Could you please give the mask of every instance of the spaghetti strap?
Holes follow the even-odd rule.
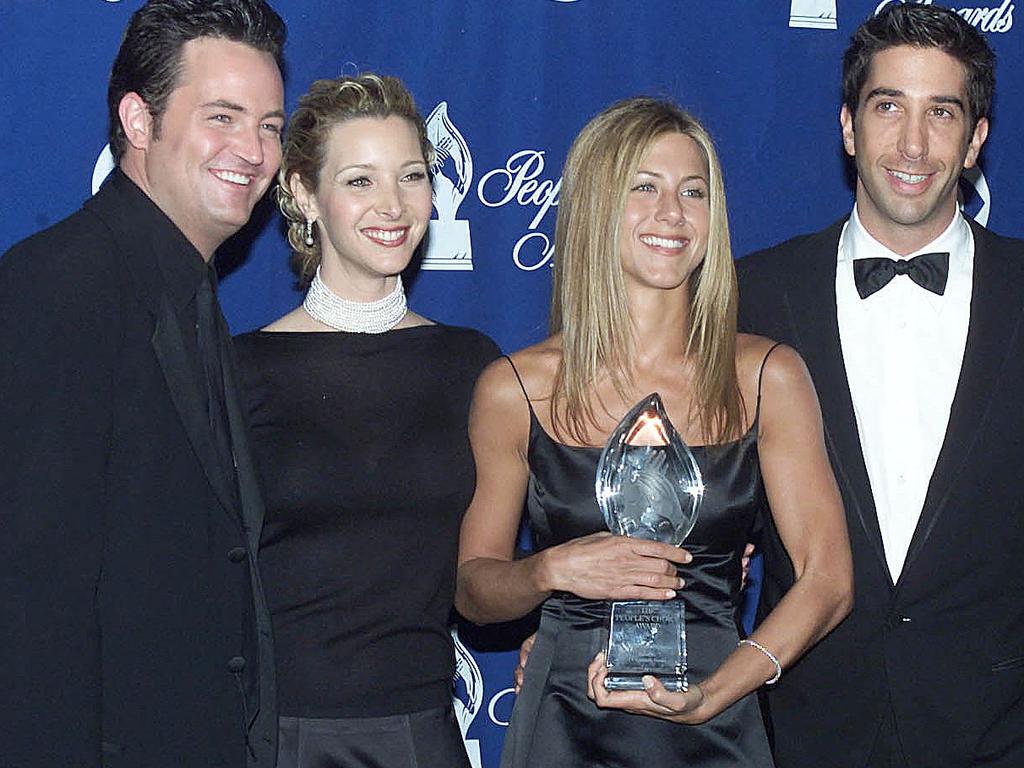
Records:
[[[757,396],[754,423],[758,423],[761,399],[761,391],[764,367],[768,358],[775,349],[782,346],[781,342],[775,342],[765,354],[762,360],[759,371],[757,390]]]
[[[514,363],[509,355],[502,355],[507,361],[511,367],[514,374],[520,386],[529,409],[531,420],[536,420],[536,416],[531,401],[521,377]]]

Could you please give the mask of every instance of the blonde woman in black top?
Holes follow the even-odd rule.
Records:
[[[469,766],[452,708],[453,648],[447,624],[452,603],[458,528],[475,483],[467,432],[468,409],[475,379],[499,351],[491,340],[476,331],[437,324],[407,309],[400,277],[424,235],[431,213],[430,165],[434,153],[409,92],[393,77],[364,76],[314,82],[288,125],[279,180],[296,268],[310,289],[302,305],[260,331],[236,339],[253,428],[253,448],[263,480],[268,510],[259,558],[274,624],[281,720],[279,767],[332,765],[373,768]]]

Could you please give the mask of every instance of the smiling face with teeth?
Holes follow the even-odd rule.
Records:
[[[253,209],[273,179],[280,162],[280,136],[283,125],[283,88],[279,68],[270,54],[238,42],[206,37],[189,41],[182,48],[182,68],[158,126],[153,121],[143,100],[133,92],[122,98],[119,114],[129,143],[121,164],[127,175],[139,185],[208,260],[218,246],[247,222]]]
[[[291,177],[291,189],[303,214],[316,222],[321,248],[321,278],[337,294],[356,301],[368,301],[380,298],[393,289],[396,276],[407,267],[428,226],[432,207],[431,188],[426,161],[415,126],[403,117],[393,115],[385,118],[361,117],[345,120],[332,127],[316,192],[307,190],[296,174]]]
[[[973,166],[987,135],[988,123],[983,117],[971,128],[964,65],[941,50],[900,45],[874,54],[855,117],[845,105],[840,114],[845,149],[855,160],[857,171],[857,212],[862,224],[878,241],[897,253],[908,254],[924,246],[946,230],[956,210],[958,181],[962,170]]]
[[[701,149],[694,140],[685,134],[672,132],[663,134],[654,140],[645,154],[631,183],[620,223],[620,246],[623,269],[628,290],[640,285],[672,290],[682,288],[685,292],[688,279],[703,260],[707,249],[710,219],[708,168]]]

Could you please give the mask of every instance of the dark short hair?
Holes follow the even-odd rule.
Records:
[[[921,48],[936,48],[958,60],[965,68],[969,115],[972,125],[990,113],[995,84],[995,55],[982,34],[950,9],[937,6],[903,2],[891,4],[857,28],[843,57],[843,102],[852,115],[856,114],[860,96],[874,55],[893,47],[905,45]]]
[[[108,90],[109,142],[114,160],[119,162],[128,144],[118,114],[119,104],[126,93],[135,92],[145,101],[154,120],[155,132],[159,137],[160,122],[170,95],[176,86],[182,65],[182,48],[189,41],[204,37],[217,38],[246,44],[257,50],[271,54],[280,67],[286,32],[284,21],[265,0],[149,0],[131,17],[112,68]]]

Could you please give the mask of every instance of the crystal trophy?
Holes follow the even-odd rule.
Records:
[[[680,546],[694,527],[704,490],[701,473],[691,451],[681,439],[668,418],[659,394],[655,393],[646,397],[629,411],[611,434],[599,459],[595,484],[596,499],[608,527],[614,534],[657,541]],[[611,602],[606,659],[608,673],[604,685],[610,690],[643,690],[642,676],[653,675],[670,691],[687,691],[685,616],[683,600],[675,599],[665,601],[643,600]]]

